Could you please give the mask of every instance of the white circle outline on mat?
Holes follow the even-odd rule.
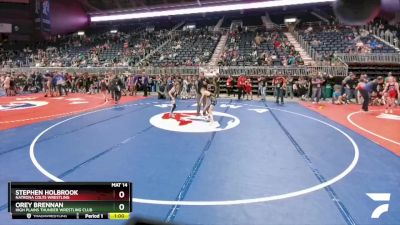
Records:
[[[232,205],[249,204],[266,202],[280,200],[307,194],[322,189],[335,183],[349,174],[354,169],[358,162],[359,158],[359,148],[355,141],[346,133],[340,129],[328,123],[318,119],[302,114],[286,110],[275,108],[268,108],[270,109],[288,113],[296,115],[316,121],[326,125],[332,128],[345,136],[351,143],[354,149],[354,158],[348,167],[338,175],[331,179],[314,186],[296,191],[283,194],[263,197],[236,200],[216,201],[180,201],[158,200],[152,199],[132,198],[132,201],[136,203],[163,205],[174,205],[197,206],[221,206]],[[74,116],[59,122],[47,128],[37,135],[32,142],[29,149],[30,157],[35,167],[43,174],[47,177],[56,182],[64,182],[64,181],[45,170],[38,162],[35,157],[34,148],[36,143],[43,134],[55,127],[63,123],[76,118],[101,111],[112,109],[113,108],[106,108]],[[259,106],[255,106],[261,108],[266,108]],[[133,104],[124,106],[132,106]]]
[[[238,117],[222,112],[214,111],[213,114],[215,116],[219,116],[231,119],[234,121],[228,122],[227,128],[220,128],[212,125],[208,122],[204,123],[196,123],[196,121],[192,124],[188,126],[181,126],[177,125],[177,120],[172,121],[170,120],[164,121],[162,118],[164,114],[169,113],[167,112],[160,113],[151,117],[149,121],[153,126],[163,130],[186,133],[206,133],[224,131],[237,127],[240,123],[240,119]],[[196,113],[196,110],[179,110],[173,112],[182,114],[187,113]]]
[[[359,125],[350,118],[356,114],[362,113],[360,112],[362,111],[358,111],[348,114],[347,119],[351,124],[355,126],[361,130],[366,132],[372,135],[382,139],[388,141],[397,145],[400,145],[400,143],[385,137],[375,133]],[[383,111],[381,110],[370,110],[370,112],[379,111]]]

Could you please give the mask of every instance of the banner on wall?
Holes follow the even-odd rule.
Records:
[[[50,0],[35,0],[35,18],[36,30],[38,30],[42,32],[50,32],[51,30],[50,10]]]
[[[199,69],[200,74],[201,73],[205,73],[203,74],[207,77],[217,76],[219,73],[219,67],[215,66],[203,66],[199,67]]]

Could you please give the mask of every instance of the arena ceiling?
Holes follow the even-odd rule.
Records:
[[[137,10],[141,10],[160,9],[174,7],[187,7],[211,5],[229,3],[235,3],[250,2],[247,0],[80,0],[83,6],[88,13],[98,13],[106,11],[123,11],[127,10],[132,11]],[[258,2],[253,0],[252,2]]]
[[[282,9],[286,11],[286,6],[292,6],[310,4],[330,3],[336,0],[81,0],[81,2],[87,10],[90,17],[91,22],[104,22],[124,20],[150,18],[166,16],[188,15],[195,14],[201,14],[206,15],[207,13],[240,11],[242,13],[246,10],[252,10],[259,9],[283,7]]]

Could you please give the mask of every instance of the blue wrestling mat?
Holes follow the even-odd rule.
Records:
[[[133,183],[133,211],[130,216],[180,224],[215,224],[219,225],[236,224],[259,225],[274,224],[400,224],[400,158],[360,135],[296,103],[289,103],[282,106],[270,102],[219,100],[215,110],[214,124],[210,124],[206,117],[196,115],[196,105],[194,101],[178,101],[176,118],[169,118],[169,102],[151,98],[122,105],[3,131],[0,134],[0,194],[0,225],[39,224],[124,224],[124,221],[93,220],[12,220],[7,210],[7,181],[129,181]],[[372,218],[374,210],[384,204],[388,204],[388,210],[376,218]],[[374,201],[373,193],[390,194],[390,201]]]

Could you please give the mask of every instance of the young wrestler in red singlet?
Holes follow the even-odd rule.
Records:
[[[393,113],[393,107],[394,109],[396,99],[400,96],[399,85],[394,76],[389,76],[387,80],[387,83],[385,84],[384,93],[386,97],[385,112],[386,113]]]

